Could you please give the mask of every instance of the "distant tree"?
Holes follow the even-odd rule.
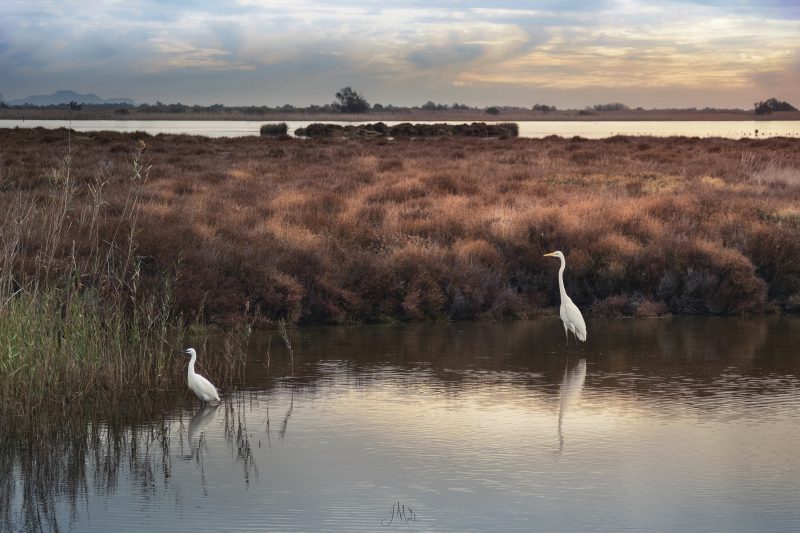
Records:
[[[780,101],[773,97],[761,102],[754,103],[754,110],[756,115],[762,115],[771,114],[772,112],[785,111],[799,111],[794,106],[784,101]]]
[[[542,104],[535,104],[532,108],[533,111],[548,112],[555,111],[557,110],[555,106],[550,106]]]
[[[429,101],[422,105],[422,109],[430,111],[446,110],[450,107],[446,104],[437,104],[432,101]]]
[[[384,110],[384,106],[383,105],[379,103],[376,103],[372,105],[372,109],[373,111],[377,111],[379,112]]]
[[[190,110],[189,106],[187,106],[178,102],[178,103],[166,105],[164,110],[169,113],[184,113]]]
[[[492,115],[498,115],[500,114],[500,110],[496,107],[492,106],[493,107],[488,107],[485,109],[485,113]]]
[[[81,110],[82,108],[81,104],[75,101],[70,101],[68,105],[70,110]]]
[[[628,110],[629,108],[625,104],[619,103],[610,103],[606,104],[598,104],[591,108],[595,111],[602,112],[611,111]]]
[[[451,109],[456,110],[465,110],[470,109],[468,105],[457,103],[452,104]]]
[[[370,107],[368,101],[361,95],[350,87],[345,87],[336,93],[335,96],[338,105],[342,112],[349,113],[362,113],[367,111]]]

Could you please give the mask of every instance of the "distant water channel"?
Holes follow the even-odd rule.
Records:
[[[225,391],[221,406],[202,408],[181,389],[171,401],[145,417],[126,412],[119,420],[56,421],[63,438],[54,438],[48,430],[0,447],[0,531],[104,531],[138,529],[157,531],[540,531],[795,532],[800,522],[800,317],[753,318],[695,318],[589,321],[589,342],[567,348],[558,319],[504,323],[442,323],[300,329],[292,332],[293,364],[279,336],[254,337],[244,384]],[[214,344],[196,340],[202,358],[215,356]]]
[[[789,137],[800,137],[800,121],[573,121],[517,121],[520,137],[537,138],[553,135],[568,137],[603,138],[618,135],[681,136],[737,138],[758,138],[782,136]],[[151,134],[186,134],[213,137],[235,137],[259,135],[260,126],[269,121],[188,121],[84,120],[0,120],[0,128],[31,127],[59,128],[68,126],[77,131],[97,131],[108,130],[120,132],[142,131]],[[286,121],[291,135],[299,127],[306,127],[314,121]],[[358,125],[368,122],[321,122],[325,123]],[[412,121],[418,123],[433,124],[437,121]],[[396,121],[386,121],[388,125],[400,124]]]

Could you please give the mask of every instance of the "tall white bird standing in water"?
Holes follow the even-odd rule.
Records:
[[[203,403],[213,401],[220,402],[218,392],[214,385],[204,377],[195,372],[195,364],[197,357],[196,351],[192,348],[187,348],[184,353],[192,357],[188,366],[187,382],[188,386]]]
[[[561,263],[558,275],[559,286],[561,299],[560,314],[561,319],[564,325],[567,342],[569,341],[569,331],[572,331],[578,340],[585,341],[587,337],[587,332],[585,322],[578,307],[572,301],[566,293],[563,278],[563,273],[565,269],[565,259],[561,250],[543,255],[546,257],[558,257]]]

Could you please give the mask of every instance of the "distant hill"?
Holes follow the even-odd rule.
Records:
[[[135,105],[134,100],[129,98],[117,98],[103,99],[92,93],[86,94],[82,94],[69,90],[60,90],[50,95],[35,95],[20,99],[13,100],[7,103],[12,106],[21,106],[25,105],[44,106],[66,104],[74,101],[80,104],[120,104]]]

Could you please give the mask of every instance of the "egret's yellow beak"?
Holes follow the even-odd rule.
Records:
[[[554,252],[550,252],[552,253],[548,253],[543,255],[545,257],[550,256],[554,256],[557,254]]]

